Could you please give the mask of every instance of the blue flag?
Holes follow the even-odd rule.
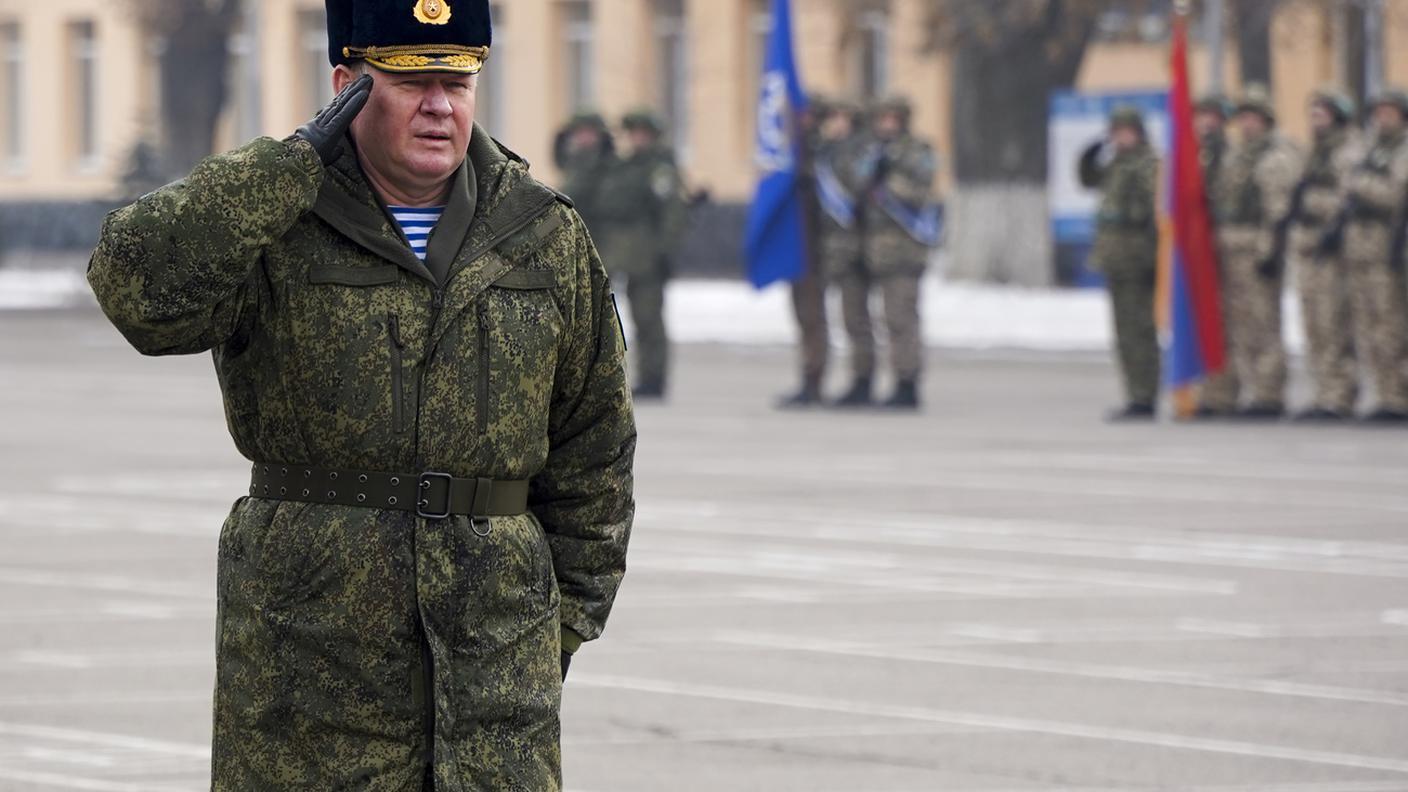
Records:
[[[750,279],[758,289],[778,281],[795,281],[804,275],[807,251],[804,231],[803,202],[799,181],[799,142],[796,118],[808,106],[794,58],[789,0],[773,0],[772,25],[761,83],[757,122],[756,163],[760,171],[760,182],[749,214],[745,235],[745,251]]]

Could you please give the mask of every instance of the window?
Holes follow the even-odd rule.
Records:
[[[856,72],[858,83],[855,87],[859,96],[866,98],[881,97],[889,91],[889,51],[890,18],[887,11],[880,8],[861,11],[857,19],[859,64]]]
[[[69,23],[68,30],[71,75],[70,80],[71,113],[74,150],[80,169],[89,170],[97,167],[100,154],[99,147],[97,71],[98,48],[95,24],[89,20]]]
[[[0,23],[0,162],[12,169],[20,167],[24,159],[23,120],[23,97],[22,93],[24,53],[19,23],[14,22]]]
[[[594,51],[591,4],[586,0],[567,0],[559,6],[564,18],[562,27],[564,42],[568,112],[569,114],[593,108],[595,104]]]
[[[503,106],[504,90],[504,75],[507,69],[503,47],[499,42],[504,40],[501,32],[506,24],[504,2],[491,3],[491,16],[496,33],[489,58],[479,76],[476,91],[476,120],[492,137],[501,138],[505,135],[505,111]]]
[[[330,103],[334,97],[328,63],[328,41],[325,11],[320,8],[308,8],[298,11],[299,63],[298,72],[301,85],[299,91],[300,111],[297,116],[310,115]]]
[[[687,158],[689,84],[685,8],[684,0],[655,0],[654,28],[658,69],[658,88],[657,103],[662,112],[671,144],[681,159]]]

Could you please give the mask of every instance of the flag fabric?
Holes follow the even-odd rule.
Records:
[[[807,252],[799,166],[801,141],[796,120],[807,105],[793,51],[790,0],[773,0],[772,13],[773,23],[764,64],[757,115],[756,160],[760,178],[745,230],[745,253],[750,280],[758,289],[779,281],[796,281],[805,273]]]
[[[1176,411],[1187,418],[1195,406],[1191,389],[1207,377],[1225,369],[1225,340],[1221,309],[1219,272],[1211,212],[1201,164],[1199,144],[1193,125],[1193,110],[1188,69],[1187,16],[1177,13],[1174,20],[1171,70],[1169,154],[1165,171],[1168,177],[1165,227],[1171,233],[1165,248],[1167,255],[1166,354],[1166,382],[1173,392]]]

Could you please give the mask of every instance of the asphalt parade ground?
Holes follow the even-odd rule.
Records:
[[[925,386],[928,408],[921,416],[773,412],[770,400],[792,383],[793,359],[785,348],[683,347],[671,402],[639,409],[638,514],[629,573],[605,640],[582,649],[567,685],[563,715],[566,787],[574,792],[887,792],[1059,790],[1184,790],[1202,792],[1400,792],[1408,789],[1408,431],[1270,426],[1104,426],[1098,416],[1114,399],[1113,373],[1103,358],[932,352]],[[176,792],[208,789],[216,535],[231,502],[246,488],[248,468],[228,440],[210,358],[143,360],[93,311],[0,313],[0,791]]]

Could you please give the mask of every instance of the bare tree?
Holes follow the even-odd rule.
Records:
[[[161,171],[168,175],[184,174],[214,149],[217,123],[229,95],[229,59],[228,43],[240,19],[241,0],[131,0],[145,33],[149,38],[160,42]]]

